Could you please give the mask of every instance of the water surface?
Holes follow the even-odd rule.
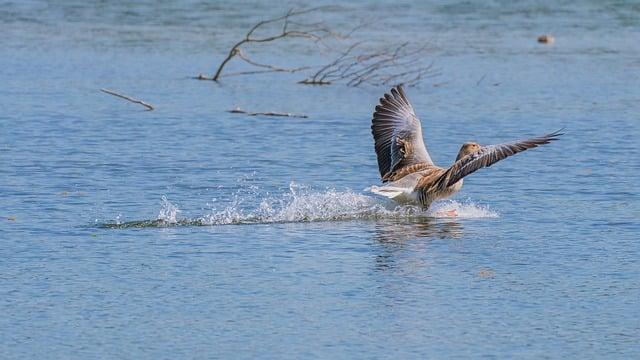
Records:
[[[196,1],[87,4],[81,1],[8,2],[0,5],[0,217],[0,353],[3,358],[161,358],[348,357],[631,358],[640,356],[639,182],[640,8],[635,2],[599,1],[543,3],[402,2],[355,3],[317,15],[339,28],[360,18],[377,19],[360,35],[390,45],[406,39],[433,44],[430,54],[441,75],[407,91],[424,127],[425,140],[434,161],[443,166],[452,162],[460,144],[471,139],[486,144],[546,133],[566,126],[566,135],[558,142],[514,157],[468,177],[461,192],[429,213],[397,207],[362,190],[379,182],[369,125],[372,111],[385,87],[298,86],[298,74],[229,78],[218,84],[190,79],[199,73],[211,74],[228,49],[252,23],[286,10],[268,3],[212,4]],[[255,56],[284,65],[297,62],[319,63],[315,53],[302,45],[280,45],[252,50]],[[225,112],[237,106],[252,111],[282,111],[309,115],[308,119],[251,117]],[[113,88],[156,105],[153,112],[98,92],[99,88]],[[553,33],[556,44],[544,46],[534,40],[540,33]],[[457,209],[457,219],[438,215],[438,210]]]

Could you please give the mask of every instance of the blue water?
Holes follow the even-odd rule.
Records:
[[[425,140],[434,161],[444,167],[453,161],[460,143],[473,139],[485,145],[567,128],[561,141],[518,155],[468,177],[460,193],[428,213],[396,206],[363,191],[379,181],[370,130],[370,113],[386,87],[306,86],[297,84],[300,73],[226,78],[219,84],[191,79],[199,73],[211,74],[228,49],[257,20],[283,13],[290,5],[266,3],[211,4],[195,1],[121,3],[72,1],[1,2],[0,8],[0,337],[1,358],[480,358],[640,358],[640,199],[638,193],[640,170],[640,7],[637,2],[595,1],[549,3],[471,2],[357,2],[315,15],[340,29],[360,18],[375,19],[358,35],[387,45],[408,39],[431,44],[428,56],[441,75],[406,90],[424,126]],[[253,56],[282,66],[304,62],[318,64],[317,53],[301,44],[290,47],[286,43],[252,49]],[[308,118],[249,117],[225,112],[237,106],[250,111],[275,111],[305,114]],[[97,91],[101,88],[113,89],[154,104],[154,112]],[[537,35],[550,32],[557,39],[551,46],[536,43]],[[440,210],[457,209],[458,218],[442,217]]]

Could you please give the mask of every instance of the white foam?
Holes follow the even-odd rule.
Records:
[[[368,219],[415,218],[420,217],[451,218],[496,218],[498,214],[484,206],[478,205],[468,201],[464,202],[449,200],[436,203],[426,212],[417,207],[408,205],[398,205],[390,201],[379,198],[353,192],[349,190],[343,191],[328,189],[321,191],[315,191],[306,187],[291,183],[288,192],[278,196],[258,196],[255,206],[246,208],[245,204],[251,200],[237,194],[230,204],[221,209],[212,208],[211,213],[197,219],[197,223],[208,225],[297,222],[348,220]],[[250,197],[255,198],[257,194],[253,193]],[[450,211],[455,210],[455,215]]]

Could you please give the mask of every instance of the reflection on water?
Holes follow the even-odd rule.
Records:
[[[463,228],[462,224],[453,219],[442,220],[442,219],[423,217],[400,222],[394,221],[386,221],[377,223],[375,227],[372,239],[379,249],[375,256],[375,266],[376,270],[387,270],[396,266],[396,257],[395,255],[409,247],[414,250],[416,243],[420,243],[420,247],[425,247],[432,239],[458,239],[463,237]]]
[[[397,222],[380,222],[376,224],[375,231],[374,240],[382,244],[395,244],[400,245],[408,241],[418,238],[456,239],[463,236],[463,228],[462,224],[453,219],[442,220],[442,219],[427,217],[413,218],[407,221]]]

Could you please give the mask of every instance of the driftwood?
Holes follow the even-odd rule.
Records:
[[[308,118],[308,116],[307,115],[299,114],[288,113],[270,112],[251,112],[240,109],[242,108],[237,107],[231,110],[227,110],[227,112],[234,113],[245,114],[249,116],[256,116],[261,115],[266,116],[281,117],[304,118]]]
[[[351,36],[365,24],[357,25],[345,34],[337,33],[321,22],[304,22],[295,21],[303,15],[321,10],[328,7],[319,7],[305,10],[290,10],[282,16],[261,21],[251,27],[242,40],[233,45],[224,59],[218,66],[213,76],[199,75],[194,79],[219,81],[227,64],[236,57],[256,69],[223,74],[224,76],[247,75],[280,72],[292,73],[307,72],[306,78],[298,83],[304,84],[325,85],[340,82],[352,86],[359,86],[363,84],[380,85],[391,85],[404,84],[409,86],[414,85],[426,78],[439,75],[433,68],[433,64],[425,61],[428,50],[427,46],[416,46],[408,42],[392,47],[371,46],[363,41],[351,41]],[[301,66],[289,68],[280,67],[255,61],[247,56],[242,47],[251,43],[266,43],[287,38],[296,38],[308,40],[321,45],[335,56],[328,64],[319,67]],[[277,33],[260,37],[256,35],[257,31],[274,24],[281,26]],[[343,42],[336,49],[328,44],[329,38]]]
[[[115,92],[114,91],[102,88],[100,91],[126,100],[130,102],[139,104],[143,106],[149,111],[154,110],[153,106],[141,100],[135,99],[125,95]]]

